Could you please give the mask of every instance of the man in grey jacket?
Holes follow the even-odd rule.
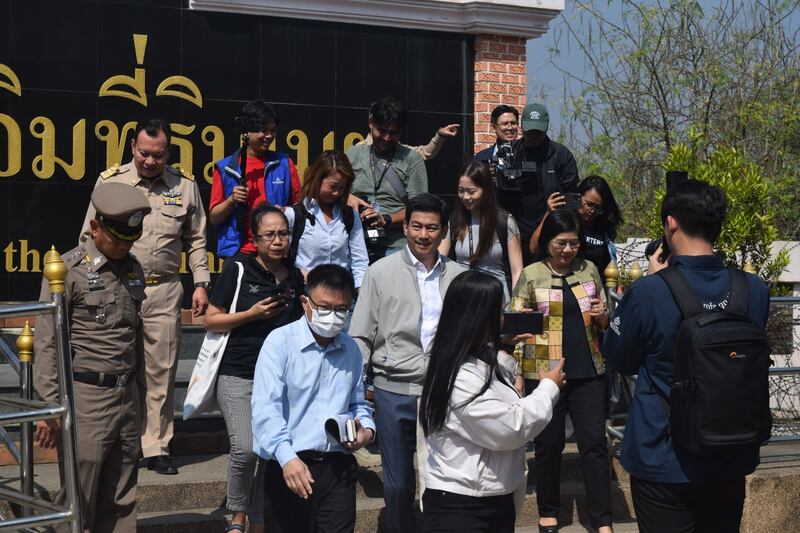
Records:
[[[368,270],[362,283],[349,332],[358,345],[367,364],[374,374],[376,416],[384,477],[384,498],[386,506],[386,532],[405,533],[415,530],[413,505],[416,486],[413,465],[414,452],[417,446],[417,422],[418,400],[422,390],[431,344],[436,331],[446,290],[453,279],[466,269],[438,254],[437,248],[445,234],[449,217],[446,205],[434,195],[423,193],[413,198],[407,205],[403,227],[407,242],[406,248],[374,263]],[[418,461],[422,470],[424,461]]]

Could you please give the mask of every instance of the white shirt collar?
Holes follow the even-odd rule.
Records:
[[[414,255],[410,250],[410,246],[406,245],[405,250],[411,262],[418,270],[423,269],[427,274],[428,272],[427,267],[420,261]],[[432,273],[438,269],[440,269],[442,264],[441,259],[441,254],[440,255],[437,250],[437,260],[430,272]]]

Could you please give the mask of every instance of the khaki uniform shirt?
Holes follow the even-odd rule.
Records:
[[[134,243],[132,252],[141,264],[147,280],[176,276],[181,266],[181,251],[185,249],[187,254],[187,263],[192,272],[195,283],[210,281],[206,245],[206,215],[197,185],[194,180],[168,165],[160,177],[150,180],[140,178],[133,162],[105,170],[98,179],[96,186],[100,186],[104,183],[125,183],[133,186],[147,197],[152,210],[143,220],[143,235]],[[89,236],[89,221],[97,216],[94,207],[90,202],[81,234],[81,242]]]
[[[65,283],[65,299],[74,371],[123,374],[136,370],[142,356],[140,307],[144,298],[144,277],[140,264],[130,254],[118,262],[109,261],[95,246],[94,241],[90,240],[69,252],[62,257],[68,268]],[[45,401],[58,402],[58,381],[53,319],[45,314],[37,320],[35,334],[35,359],[34,372],[35,388]],[[51,295],[47,281],[43,279],[40,300],[51,301]]]

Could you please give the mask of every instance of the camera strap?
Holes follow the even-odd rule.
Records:
[[[370,147],[370,160],[373,177],[374,187],[373,199],[377,200],[377,192],[382,184],[384,177],[395,191],[402,202],[407,205],[409,200],[405,186],[400,176],[394,167],[389,161],[376,157],[374,151],[374,147]],[[374,182],[376,170],[382,162],[383,167],[377,183]]]
[[[469,224],[467,225],[468,243],[469,251],[468,260],[470,263],[470,270],[472,267],[472,263],[471,259],[474,253],[473,237],[472,230],[472,215],[470,214]]]

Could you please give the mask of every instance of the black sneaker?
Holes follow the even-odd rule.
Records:
[[[159,474],[166,475],[174,475],[178,474],[177,468],[173,465],[170,456],[158,456],[147,459],[147,468],[154,471]]]

